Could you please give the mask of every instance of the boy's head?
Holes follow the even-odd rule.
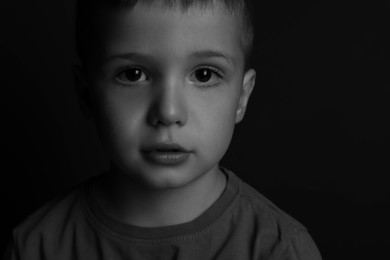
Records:
[[[242,43],[242,48],[245,58],[245,68],[249,68],[253,44],[254,32],[252,0],[78,0],[77,9],[76,40],[77,54],[85,65],[88,56],[92,54],[91,51],[96,49],[93,47],[98,47],[99,39],[99,31],[106,21],[104,19],[104,8],[113,8],[124,9],[130,11],[138,4],[143,4],[150,5],[156,2],[160,2],[166,9],[173,8],[179,9],[183,12],[195,7],[200,9],[213,8],[217,5],[221,5],[230,13],[238,18],[236,21],[242,25],[242,34],[240,35]]]
[[[209,181],[220,173],[218,164],[229,146],[235,124],[242,120],[255,80],[255,72],[251,69],[245,70],[245,53],[250,47],[247,33],[244,28],[242,14],[235,9],[229,9],[225,3],[234,1],[188,1],[188,6],[181,5],[178,1],[140,1],[136,4],[132,3],[130,9],[107,4],[94,4],[91,22],[85,21],[83,27],[79,31],[79,50],[86,68],[80,72],[84,88],[89,91],[93,113],[102,142],[111,158],[114,171],[148,187],[162,189],[183,187],[197,180]],[[245,8],[235,0],[236,7]],[[100,0],[95,2],[116,2]]]

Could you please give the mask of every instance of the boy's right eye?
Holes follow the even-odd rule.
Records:
[[[121,70],[118,74],[116,78],[122,83],[126,83],[125,84],[147,81],[149,79],[145,72],[142,69],[135,67],[131,68],[128,68]]]

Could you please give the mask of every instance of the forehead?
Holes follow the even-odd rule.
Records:
[[[145,53],[157,57],[163,57],[168,55],[172,58],[186,57],[192,53],[207,50],[211,50],[222,53],[238,63],[243,63],[244,57],[244,53],[242,41],[242,20],[236,15],[234,15],[221,5],[216,5],[212,7],[202,8],[193,6],[184,11],[179,8],[166,8],[157,2],[149,5],[143,4],[137,4],[132,10],[120,9],[100,9],[97,22],[98,23],[101,45],[101,49],[99,53],[105,58],[116,55],[126,54],[130,52]]]

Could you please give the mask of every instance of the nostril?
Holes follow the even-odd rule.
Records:
[[[187,116],[186,111],[180,110],[170,111],[166,111],[158,109],[154,109],[156,110],[150,112],[148,116],[148,120],[149,124],[155,127],[170,126],[174,125],[181,126],[185,125],[187,120]]]

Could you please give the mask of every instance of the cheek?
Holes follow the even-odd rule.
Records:
[[[101,93],[97,93],[94,98],[95,106],[95,116],[99,133],[102,140],[106,146],[113,147],[126,147],[131,142],[138,139],[133,136],[140,134],[137,127],[140,121],[144,120],[144,111],[145,109],[142,103],[142,99],[138,99],[130,98],[126,95],[122,93],[117,93],[103,92]]]
[[[201,133],[203,140],[208,149],[207,153],[211,156],[214,154],[221,158],[225,153],[230,143],[233,134],[235,123],[236,112],[237,102],[234,98],[226,98],[221,97],[221,98],[212,103],[205,112],[207,119]]]

